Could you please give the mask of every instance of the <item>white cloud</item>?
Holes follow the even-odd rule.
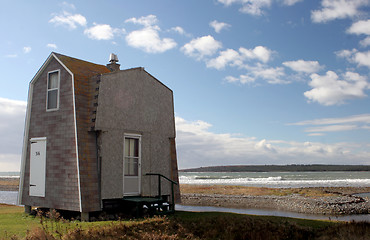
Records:
[[[65,1],[61,3],[61,6],[64,8],[68,8],[74,10],[76,9],[75,5],[71,3],[65,2]]]
[[[370,46],[370,19],[368,20],[364,20],[353,23],[351,27],[348,30],[347,28],[347,33],[359,35],[363,34],[368,36],[364,39],[360,41],[360,45],[364,47]]]
[[[231,25],[223,22],[219,22],[216,20],[215,20],[211,22],[210,23],[209,25],[214,29],[216,33],[220,33],[222,31],[220,30],[226,29],[230,27],[231,27]]]
[[[313,73],[318,71],[323,67],[321,66],[320,66],[319,62],[315,61],[308,61],[302,60],[299,60],[295,61],[289,61],[283,62],[283,65],[288,67],[297,72],[309,73]]]
[[[352,56],[357,52],[359,51],[357,49],[353,49],[351,50],[342,50],[335,52],[336,56],[338,57],[345,58],[350,61],[351,61]]]
[[[370,36],[368,37],[367,37],[364,39],[360,41],[360,45],[363,47],[367,47],[370,46]]]
[[[288,125],[305,126],[312,126],[303,130],[309,133],[308,136],[322,136],[328,132],[333,132],[348,131],[360,129],[365,130],[370,130],[369,126],[370,124],[370,114],[362,114],[358,115],[354,115],[345,117],[335,118],[328,118],[309,120],[288,124]]]
[[[239,50],[240,54],[241,52],[242,57],[244,57],[248,59],[256,59],[265,63],[269,61],[271,58],[273,51],[263,46],[258,46],[253,49],[248,49],[241,47]]]
[[[349,29],[347,31],[348,33],[360,35],[361,34],[370,35],[370,18],[369,20],[365,20],[359,21],[355,23],[353,23]]]
[[[310,136],[325,136],[325,134],[323,133],[310,133],[306,135]]]
[[[20,156],[22,149],[22,145],[24,125],[26,106],[26,102],[7,99],[5,98],[0,98],[0,133],[1,131],[0,140],[0,167],[1,171],[19,171]]]
[[[228,6],[234,3],[239,3],[243,1],[240,0],[218,0],[218,2],[219,2],[227,6]]]
[[[169,38],[165,38],[161,39],[157,30],[151,27],[147,27],[140,30],[133,31],[126,36],[126,41],[128,45],[142,50],[148,53],[161,53],[176,47],[177,44],[173,39]]]
[[[57,45],[53,43],[50,43],[46,45],[46,47],[54,49],[57,49]]]
[[[239,78],[233,77],[234,76],[229,76],[225,77],[225,81],[229,83],[236,83],[247,84],[254,83],[256,80],[256,78],[252,76],[248,75],[240,75]]]
[[[0,154],[0,166],[1,172],[19,172],[20,170],[21,154]]]
[[[325,76],[321,76],[317,74],[313,74],[310,76],[312,80],[309,84],[313,89],[304,93],[304,96],[311,101],[319,103],[326,106],[342,104],[351,99],[362,98],[368,96],[363,92],[370,87],[367,81],[366,77],[362,76],[357,73],[351,72],[347,72],[340,78],[336,73],[332,71],[328,71]]]
[[[357,129],[359,128],[355,125],[328,125],[330,126],[326,126],[314,127],[308,128],[304,131],[307,132],[330,132],[347,131]]]
[[[272,2],[272,0],[244,0],[243,3],[242,7],[240,9],[241,12],[244,13],[252,15],[259,16],[263,15],[264,13],[263,9],[265,8],[269,8],[271,6]]]
[[[282,79],[285,75],[284,69],[281,67],[270,67],[260,64],[255,65],[257,66],[247,66],[246,68],[248,71],[247,75],[252,77],[255,78],[261,78],[267,81],[268,83],[273,84],[287,84],[291,81]]]
[[[109,40],[113,39],[115,34],[122,33],[126,32],[125,31],[124,29],[115,29],[110,26],[111,25],[105,24],[98,24],[94,23],[94,26],[90,28],[85,29],[84,34],[88,36],[90,39],[99,40]]]
[[[228,49],[220,52],[218,57],[209,60],[208,59],[206,63],[208,68],[224,69],[227,65],[234,66],[242,67],[248,66],[243,62],[246,60],[257,60],[265,63],[269,61],[273,52],[273,51],[263,46],[258,46],[253,49],[239,48],[239,52],[232,49]]]
[[[359,115],[354,115],[346,117],[336,118],[326,118],[320,119],[308,120],[290,124],[288,125],[320,125],[339,124],[357,123],[362,124],[370,124],[370,114],[361,114]]]
[[[214,68],[219,69],[217,70],[223,69],[228,65],[236,65],[240,66],[242,63],[242,58],[238,52],[232,49],[228,49],[224,51],[221,51],[218,57],[210,60],[206,63],[208,68]]]
[[[264,139],[260,141],[255,144],[255,146],[256,150],[260,150],[269,152],[276,153],[276,149],[274,148],[272,144],[267,142],[266,139]]]
[[[180,34],[181,35],[186,35],[186,34],[185,30],[181,27],[180,26],[176,26],[176,27],[171,28],[171,30],[176,32]]]
[[[299,2],[302,2],[304,0],[283,0],[283,4],[288,6],[292,6]]]
[[[131,23],[143,25],[145,27],[150,27],[156,25],[158,22],[158,20],[156,16],[154,15],[147,15],[149,16],[144,16],[139,18],[135,18],[135,17],[128,19],[125,21],[126,23],[129,22]]]
[[[369,67],[370,69],[370,51],[366,51],[368,52],[359,52],[355,54],[354,59],[355,62],[359,64],[357,65]]]
[[[9,54],[4,56],[7,58],[16,58],[19,56],[16,54]]]
[[[322,0],[321,5],[321,9],[312,11],[311,14],[311,18],[313,22],[320,23],[327,22],[332,20],[339,19],[350,18],[358,16],[360,12],[359,8],[369,5],[370,1],[368,0]]]
[[[56,15],[51,19],[50,18],[49,23],[52,23],[56,25],[59,25],[67,27],[70,29],[75,29],[79,26],[86,26],[87,22],[86,18],[80,14],[72,14],[68,12],[64,11],[63,12],[62,14]]]
[[[255,66],[244,65],[244,68],[247,69],[247,73],[239,76],[240,77],[227,76],[225,79],[226,82],[232,83],[236,83],[247,84],[256,82],[259,79],[265,80],[267,83],[272,84],[287,84],[291,82],[282,78],[286,77],[285,76],[284,68],[280,67],[271,67],[260,64],[256,64]]]
[[[209,36],[198,37],[200,38],[193,39],[188,43],[184,45],[181,49],[185,54],[186,55],[197,58],[199,60],[206,56],[210,56],[215,54],[222,46],[222,43],[214,39],[212,36],[208,35]]]
[[[239,134],[221,133],[215,133],[211,131],[212,124],[202,121],[188,121],[180,117],[176,117],[177,143],[178,161],[180,169],[195,167],[217,165],[256,164],[311,164],[315,163],[338,164],[343,164],[349,161],[355,164],[369,164],[370,152],[361,152],[361,149],[368,149],[362,145],[344,143],[326,144],[315,142],[291,142],[279,140],[257,139],[254,137],[246,137]]]
[[[28,46],[24,47],[23,48],[23,52],[26,54],[30,52],[31,52],[32,48]]]
[[[269,8],[272,4],[274,1],[279,2],[281,2],[283,5],[290,6],[294,5],[299,2],[304,1],[302,0],[218,0],[218,2],[224,4],[225,6],[229,6],[233,4],[238,4],[242,7],[238,10],[244,13],[256,16],[260,16],[264,14],[264,9]]]
[[[129,46],[137,48],[142,50],[148,53],[161,53],[176,47],[177,43],[173,39],[169,38],[162,38],[159,36],[160,28],[157,24],[159,19],[154,15],[150,15],[137,18],[131,18],[126,20],[126,22],[137,24],[144,26],[142,29],[136,30],[129,33],[126,37],[126,41]],[[182,28],[178,27],[172,30],[179,31],[183,30]]]
[[[339,57],[346,58],[347,60],[347,61],[358,64],[358,66],[365,66],[370,68],[370,51],[364,52],[360,52],[356,49],[351,49],[353,50],[345,50],[337,51],[335,54]]]

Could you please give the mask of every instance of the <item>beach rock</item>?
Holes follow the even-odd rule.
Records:
[[[301,213],[316,214],[328,214],[332,215],[355,214],[370,214],[370,206],[369,199],[348,195],[331,196],[314,198],[310,197],[305,197],[297,194],[286,196],[259,196],[237,195],[229,195],[215,194],[211,195],[203,194],[197,194],[182,194],[181,196],[182,204],[187,205],[225,207],[229,208],[258,209],[265,209],[289,211]]]

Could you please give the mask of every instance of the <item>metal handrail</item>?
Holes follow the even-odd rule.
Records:
[[[172,204],[170,204],[170,208],[173,212],[175,210],[174,205],[175,207],[174,194],[174,184],[178,185],[178,183],[161,174],[157,173],[147,173],[144,175],[153,176],[158,176],[158,197],[162,198],[161,189],[161,178],[163,178],[167,180],[171,183],[171,196]]]

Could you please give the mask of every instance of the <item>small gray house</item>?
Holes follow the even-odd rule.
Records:
[[[116,56],[112,53],[110,63],[104,66],[52,52],[30,83],[23,144],[19,193],[19,204],[25,205],[26,213],[33,207],[38,207],[79,212],[83,220],[88,220],[90,213],[100,211],[115,206],[122,206],[134,202],[140,207],[147,205],[158,206],[167,203],[173,208],[175,202],[179,200],[178,176],[175,135],[173,91],[140,67],[131,69],[121,70]]]

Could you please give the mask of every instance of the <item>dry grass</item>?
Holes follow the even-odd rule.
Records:
[[[71,239],[75,240],[84,239],[165,239],[171,240],[180,239],[251,239],[258,240],[267,239],[271,240],[286,239],[350,239],[354,240],[359,239],[368,239],[370,232],[370,223],[322,223],[319,228],[310,226],[312,221],[306,220],[302,225],[289,219],[275,218],[261,218],[242,215],[217,213],[182,213],[169,217],[155,217],[129,223],[119,221],[103,226],[92,226],[88,228],[77,227],[68,229],[68,231],[60,232],[56,230],[50,231],[50,229],[44,227],[35,229],[27,234],[26,239],[32,240],[41,239]]]
[[[41,214],[36,217],[27,217],[21,222],[10,222],[24,218],[24,214],[20,213],[22,208],[5,205],[1,205],[0,218],[4,220],[3,224],[8,222],[12,225],[18,225],[23,228],[17,230],[18,233],[25,231],[27,233],[21,235],[7,234],[0,236],[0,239],[54,240],[59,239],[167,239],[254,239],[328,239],[332,240],[337,239],[367,239],[366,236],[370,236],[370,223],[343,223],[265,216],[253,216],[225,213],[206,213],[178,212],[174,215],[167,217],[157,217],[125,221],[87,222],[66,221],[59,216],[57,212],[53,212],[46,214],[48,218],[43,217]],[[1,223],[0,228],[5,227]]]
[[[237,186],[215,185],[189,185],[183,184],[180,185],[181,193],[187,194],[191,193],[204,194],[208,194],[237,195],[260,196],[266,195],[283,196],[291,195],[295,194],[307,197],[339,196],[338,193],[329,192],[322,188],[275,188],[253,187]]]
[[[16,191],[18,190],[19,182],[19,178],[0,178],[0,191]]]

